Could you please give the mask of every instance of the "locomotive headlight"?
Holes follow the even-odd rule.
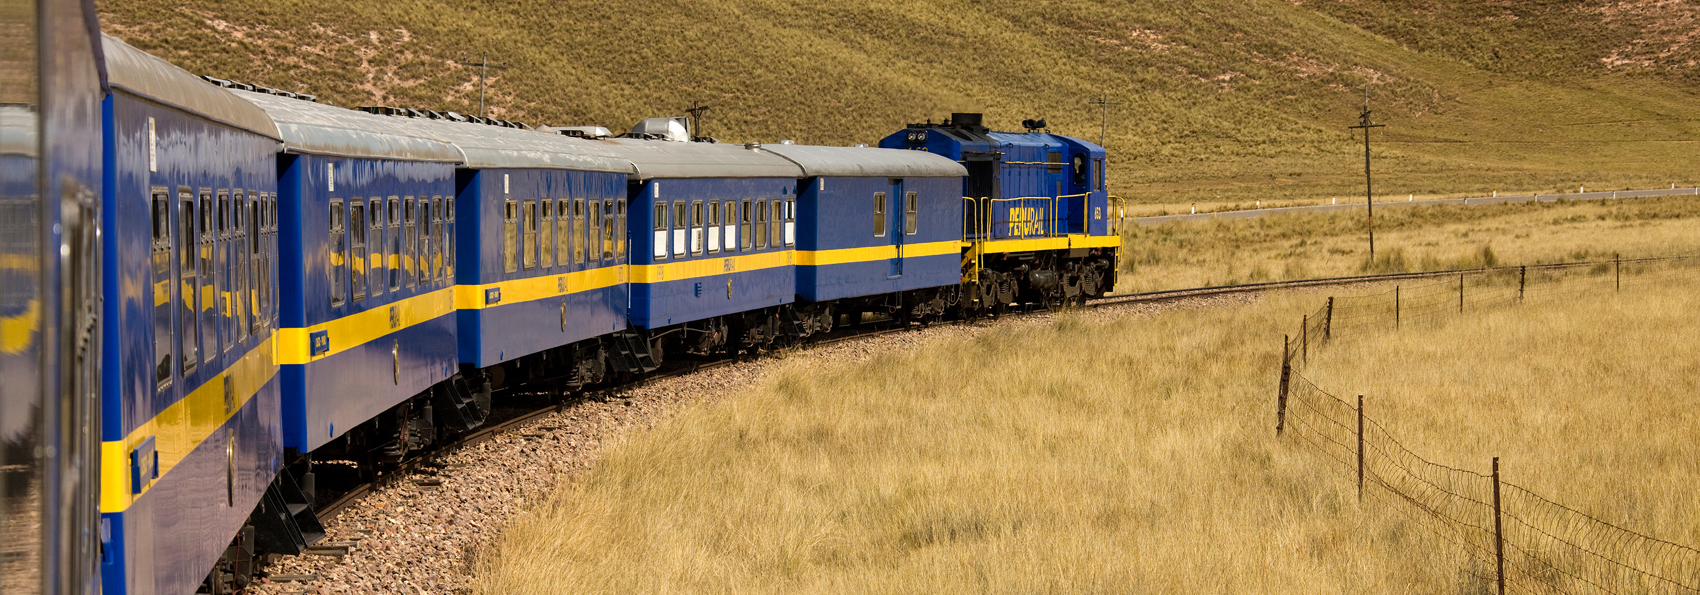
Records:
[[[907,141],[911,143],[925,143],[927,134],[923,131],[912,131],[907,134]]]

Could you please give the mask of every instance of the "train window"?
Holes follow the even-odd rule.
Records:
[[[593,263],[600,259],[601,247],[601,239],[600,202],[595,200],[589,200],[586,205],[585,215],[589,225],[586,234],[587,244],[587,259]]]
[[[180,189],[179,232],[179,268],[180,286],[177,293],[182,296],[181,308],[179,317],[180,355],[180,372],[185,377],[196,368],[198,357],[198,343],[200,319],[196,302],[200,295],[196,249],[195,224],[197,220],[196,203],[187,189]]]
[[[709,201],[707,205],[707,253],[717,253],[720,249],[720,240],[722,233],[720,225],[720,203],[717,201]]]
[[[392,195],[388,197],[388,209],[386,220],[388,227],[386,252],[388,264],[386,268],[389,276],[389,291],[399,291],[402,284],[402,228],[401,197]]]
[[[267,204],[266,208],[269,226],[269,234],[266,258],[266,282],[264,296],[264,304],[270,321],[275,323],[275,317],[277,316],[275,283],[278,278],[277,263],[275,258],[278,248],[277,240],[278,224],[278,213],[276,192],[267,193]]]
[[[768,244],[768,214],[765,201],[755,201],[755,221],[754,240],[756,249],[766,248]]]
[[[691,254],[694,256],[704,254],[704,206],[702,201],[695,201],[691,204],[690,223],[690,242]]]
[[[686,251],[687,217],[686,210],[686,202],[673,202],[673,217],[671,221],[672,236],[672,255],[676,257],[683,256]]]
[[[349,228],[351,240],[352,287],[353,291],[352,300],[356,302],[363,301],[367,293],[367,274],[366,270],[367,256],[365,207],[361,198],[353,198],[351,204],[349,218]]]
[[[405,286],[410,288],[415,286],[419,269],[419,263],[417,213],[417,203],[414,196],[405,196],[403,202],[403,272],[403,279]]]
[[[153,305],[153,325],[156,371],[156,390],[162,390],[170,386],[172,375],[172,359],[173,337],[171,319],[172,302],[171,253],[170,197],[167,188],[155,187],[152,192],[152,237],[151,256]]]
[[[218,347],[216,299],[218,289],[220,285],[215,266],[216,236],[216,210],[211,189],[200,189],[199,194],[200,210],[200,269],[201,295],[197,296],[201,317],[205,320],[198,329],[201,333],[199,344],[203,363],[210,361],[219,351]]]
[[[417,198],[418,206],[418,219],[419,229],[417,234],[419,239],[420,245],[418,249],[419,261],[417,265],[418,277],[418,285],[427,286],[436,274],[434,266],[436,254],[434,221],[435,215],[431,199],[425,196],[421,196]]]
[[[736,208],[737,202],[728,200],[724,202],[723,217],[723,224],[725,233],[724,244],[724,248],[727,252],[731,252],[735,250],[737,245],[737,212]]]
[[[248,251],[247,265],[250,271],[251,281],[246,297],[251,313],[250,328],[252,333],[256,335],[260,333],[263,315],[258,299],[264,271],[262,265],[261,238],[264,234],[261,203],[262,199],[260,194],[250,191],[248,195],[249,231],[247,239]]]
[[[615,202],[615,224],[614,228],[615,242],[616,247],[614,251],[617,258],[626,258],[627,234],[627,222],[626,199],[617,199]]]
[[[573,260],[575,264],[585,264],[585,239],[588,232],[588,226],[585,219],[584,212],[585,201],[581,198],[574,201],[572,214],[574,222],[574,227],[572,239],[573,249]]]
[[[555,250],[560,265],[568,265],[571,251],[571,234],[570,201],[566,199],[561,199],[556,202],[556,230],[555,234],[556,246]]]
[[[1047,172],[1053,174],[1062,173],[1063,167],[1062,152],[1051,151],[1047,155]]]
[[[217,236],[214,240],[214,259],[216,270],[215,302],[220,329],[219,334],[224,351],[229,351],[234,340],[232,310],[230,301],[232,278],[227,250],[230,233],[230,202],[229,191],[220,189],[217,193],[217,211],[216,216]]]
[[[770,245],[774,247],[779,247],[783,244],[784,238],[784,212],[783,214],[784,202],[781,200],[773,200],[770,204],[771,217],[770,218],[770,230],[771,240]]]
[[[232,227],[231,240],[227,247],[230,269],[234,275],[234,285],[229,300],[233,308],[234,326],[233,332],[237,341],[244,341],[247,337],[250,323],[248,317],[249,309],[245,300],[249,279],[247,263],[245,252],[248,221],[243,220],[246,202],[244,192],[239,189],[233,192],[231,218]]]
[[[436,241],[434,241],[434,259],[433,268],[435,269],[434,278],[440,281],[446,278],[445,254],[448,247],[447,238],[446,221],[444,211],[445,205],[441,197],[433,197],[434,227],[436,231]]]
[[[540,222],[538,231],[539,237],[538,241],[540,250],[539,266],[543,268],[552,267],[554,262],[554,243],[552,239],[554,227],[553,200],[544,199],[539,202],[539,212]]]
[[[1095,171],[1097,175],[1097,189],[1101,191],[1105,189],[1105,159],[1097,159],[1095,162]]]
[[[886,193],[877,191],[874,195],[874,237],[884,237],[886,234]]]
[[[603,260],[609,260],[613,258],[614,252],[617,247],[615,239],[615,229],[613,224],[614,218],[613,212],[614,206],[614,202],[610,200],[601,201],[603,214],[603,237],[602,256]]]
[[[386,285],[384,271],[385,250],[383,214],[383,200],[379,198],[373,198],[368,201],[369,251],[359,256],[368,260],[367,268],[368,278],[367,283],[370,287],[370,293],[375,296],[384,293]]]
[[[345,240],[345,227],[343,203],[340,199],[334,199],[330,202],[328,219],[329,249],[327,273],[330,280],[330,302],[333,307],[342,305],[346,299],[344,286],[347,278],[346,261],[347,247]]]
[[[454,227],[455,215],[455,203],[453,195],[445,197],[445,235],[446,241],[444,247],[444,277],[452,282],[454,276],[454,265],[456,254],[456,240]]]
[[[911,191],[905,193],[904,204],[905,227],[904,231],[905,235],[914,235],[917,233],[918,219],[918,199],[917,192]]]
[[[653,208],[653,240],[652,255],[655,260],[665,259],[668,253],[667,248],[668,227],[667,222],[667,202],[656,202]]]
[[[537,209],[534,201],[524,201],[522,209],[523,217],[522,255],[522,269],[530,270],[536,267],[537,227]]]
[[[785,245],[789,247],[794,245],[795,241],[795,227],[796,209],[795,198],[785,200]]]
[[[751,201],[746,199],[742,201],[739,211],[739,245],[742,250],[750,250],[752,238],[751,232],[752,224]]]
[[[512,200],[504,201],[503,222],[503,239],[502,250],[504,271],[510,273],[518,270],[517,256],[518,244],[517,231],[518,203]]]

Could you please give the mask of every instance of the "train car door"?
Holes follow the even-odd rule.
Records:
[[[889,193],[888,205],[885,211],[886,221],[886,229],[889,230],[888,237],[894,247],[890,264],[889,278],[893,279],[901,277],[903,273],[903,265],[905,230],[903,223],[905,218],[906,206],[903,180],[899,178],[889,179],[891,189]]]

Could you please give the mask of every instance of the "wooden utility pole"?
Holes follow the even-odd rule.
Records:
[[[1373,195],[1371,181],[1370,156],[1370,128],[1386,127],[1384,124],[1372,124],[1370,119],[1369,100],[1369,91],[1366,86],[1364,93],[1364,108],[1360,115],[1360,121],[1358,125],[1349,127],[1349,129],[1363,129],[1364,135],[1364,145],[1366,188],[1366,199],[1368,207],[1369,235],[1369,249],[1372,267],[1374,263],[1373,210]]]
[[[497,64],[493,64],[489,63],[487,53],[481,54],[481,58],[480,62],[476,63],[457,61],[454,63],[464,66],[475,66],[480,68],[479,81],[480,86],[479,105],[479,117],[482,118],[486,117],[485,101],[487,72],[491,69],[502,70],[506,70],[508,66]]]
[[[1103,147],[1107,139],[1107,111],[1109,107],[1118,106],[1123,105],[1124,102],[1109,102],[1106,96],[1089,102],[1090,105],[1101,108],[1101,132],[1099,146]]]
[[[685,111],[691,115],[691,125],[693,129],[691,136],[704,138],[708,137],[703,126],[703,114],[709,110],[711,106],[703,105],[698,101],[693,101],[693,105]]]

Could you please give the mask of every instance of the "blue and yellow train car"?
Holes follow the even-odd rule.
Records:
[[[103,228],[107,292],[103,361],[101,510],[105,593],[188,593],[200,585],[272,483],[282,446],[276,341],[276,260],[268,257],[275,235],[277,129],[263,110],[114,38],[103,44],[111,86],[103,106],[105,173]]]
[[[694,353],[760,347],[785,334],[797,335],[795,313],[784,307],[795,300],[795,199],[800,167],[754,143],[745,146],[685,141],[677,135],[671,139],[609,139],[596,142],[635,167],[627,192],[634,207],[631,220],[632,260],[630,323],[648,333],[652,346],[664,340]]]
[[[964,261],[965,303],[982,307],[1000,307],[1015,303],[1059,304],[1103,295],[1115,286],[1115,254],[1121,243],[1111,226],[1110,202],[1105,183],[1106,152],[1099,146],[1081,139],[1038,131],[1044,123],[1033,123],[1025,133],[995,132],[984,126],[981,114],[956,113],[943,124],[914,124],[881,140],[881,147],[931,152],[962,163],[968,175],[963,180],[962,236],[969,245]]]
[[[280,278],[282,305],[277,356],[282,367],[282,412],[284,447],[306,454],[342,437],[343,457],[366,462],[380,455],[398,456],[422,443],[402,434],[432,399],[424,395],[417,409],[407,402],[450,380],[458,368],[450,228],[455,197],[455,168],[462,158],[455,146],[409,132],[393,119],[272,94],[237,90],[232,93],[262,108],[278,126],[283,142],[277,161],[281,237]],[[449,395],[434,400],[452,400],[439,418],[458,413],[453,401],[464,401],[464,395]]]
[[[509,127],[414,117],[403,121],[420,133],[455,145],[465,158],[456,175],[455,225],[463,241],[455,243],[456,308],[458,312],[459,360],[465,373],[497,390],[527,382],[557,379],[571,387],[601,381],[607,352],[601,338],[624,330],[627,299],[626,177],[632,170],[629,161],[609,156],[593,141]],[[412,110],[372,108],[387,113],[418,115]]]
[[[797,203],[796,276],[799,315],[816,330],[828,329],[837,313],[881,312],[915,318],[942,314],[958,297],[963,246],[960,226],[961,181],[966,169],[949,159],[924,152],[883,149],[782,144],[765,147],[802,169]]]

